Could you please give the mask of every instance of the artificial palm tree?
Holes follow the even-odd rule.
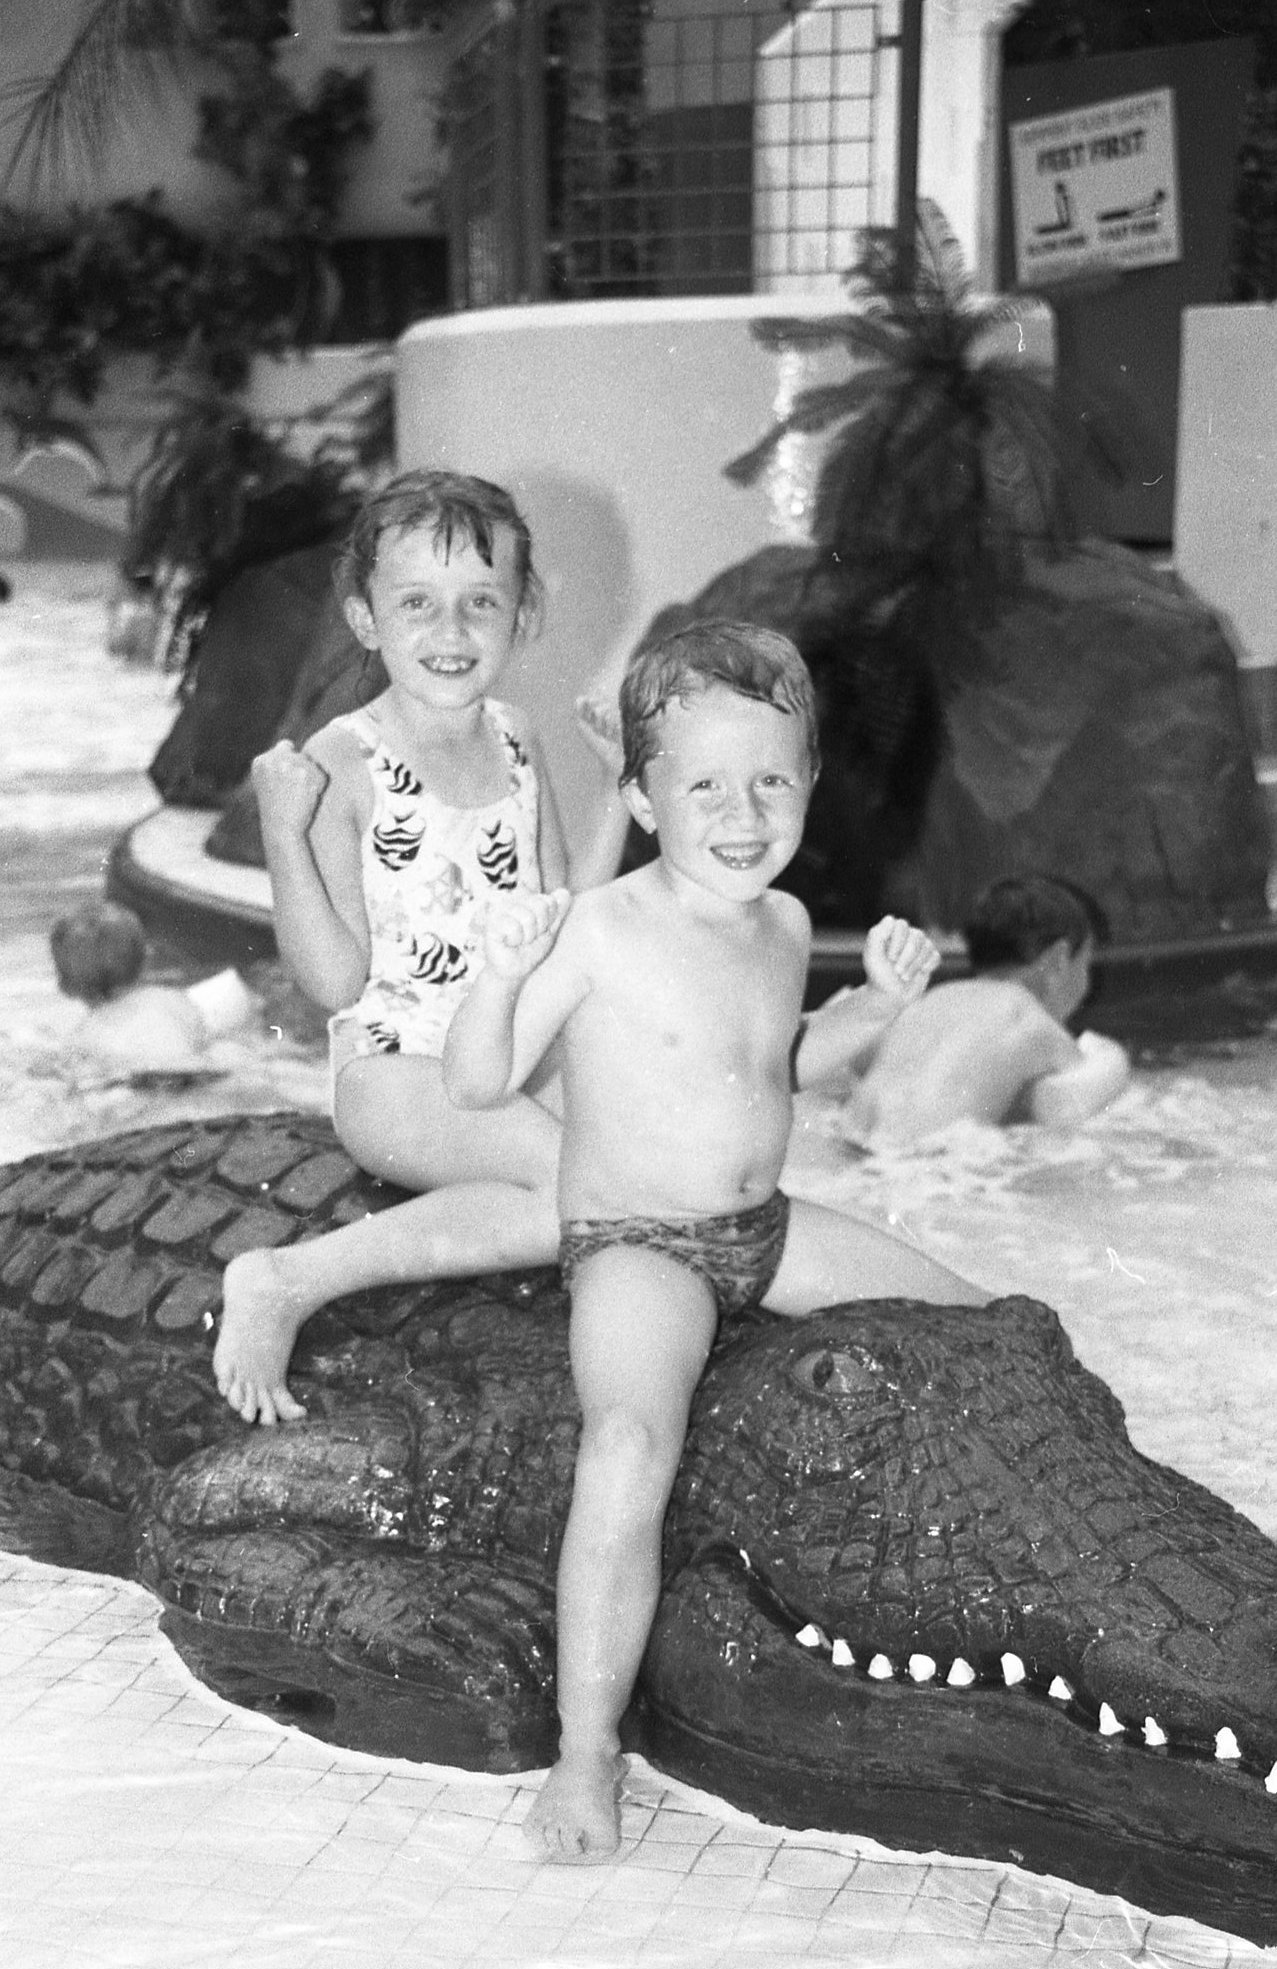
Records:
[[[1023,302],[977,300],[958,245],[935,204],[921,202],[913,277],[901,283],[894,234],[871,231],[860,262],[847,280],[855,308],[821,319],[764,319],[752,331],[771,350],[844,348],[850,362],[846,377],[805,390],[760,442],[726,467],[727,477],[746,485],[758,477],[783,439],[793,432],[829,436],[816,487],[811,527],[816,552],[809,585],[873,621],[892,622],[944,696],[984,661],[984,631],[1023,583],[1027,550],[1060,552],[1079,537],[1070,488],[1080,439],[1102,474],[1119,478],[1124,468],[1120,438],[1096,405],[1067,404],[1047,373],[1006,352],[998,334],[1023,316]]]

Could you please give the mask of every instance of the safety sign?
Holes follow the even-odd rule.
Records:
[[[1012,123],[1009,128],[1017,284],[1035,286],[1102,267],[1129,268],[1174,262],[1181,257],[1180,226],[1173,89],[1166,88],[1142,95],[1097,102],[1048,117]]]

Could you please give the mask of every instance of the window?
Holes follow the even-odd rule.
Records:
[[[447,242],[432,236],[342,238],[332,242],[327,251],[340,285],[340,304],[324,338],[329,344],[392,340],[416,320],[445,311],[448,306]]]

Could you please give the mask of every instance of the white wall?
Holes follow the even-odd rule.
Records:
[[[421,186],[438,181],[442,166],[438,142],[439,111],[450,45],[442,35],[351,36],[341,34],[340,0],[293,0],[294,37],[279,50],[281,71],[307,95],[324,67],[371,71],[374,138],[350,152],[351,178],[338,230],[350,236],[439,232],[442,228],[438,212],[413,200]],[[10,200],[29,210],[46,210],[72,202],[99,204],[161,188],[169,209],[191,224],[234,207],[238,191],[225,173],[190,156],[199,128],[197,100],[201,91],[220,87],[215,65],[201,65],[185,50],[176,72],[158,56],[139,66],[112,106],[102,155],[92,160],[72,155],[69,169],[55,193],[46,182],[33,199],[22,174],[9,192]],[[0,83],[51,73],[64,57],[85,13],[78,0],[0,0]],[[0,172],[11,157],[18,132],[12,119],[0,126]],[[144,68],[154,74],[154,88],[143,83]]]
[[[1277,667],[1277,304],[1186,308],[1183,319],[1174,534],[1176,570],[1229,622],[1243,669]]]

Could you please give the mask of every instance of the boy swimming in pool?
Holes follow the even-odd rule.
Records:
[[[262,1007],[235,970],[227,970],[187,987],[143,982],[148,950],[144,926],[134,911],[108,901],[85,902],[55,922],[50,935],[50,949],[61,993],[84,1002],[86,1014],[68,1036],[64,1053],[70,1076],[91,1085],[125,1083],[141,1087],[216,1077],[219,1068],[209,1047],[256,1022]]]
[[[905,1009],[873,1042],[868,1065],[851,1092],[856,1125],[869,1139],[908,1143],[963,1118],[989,1123],[1028,1120],[1059,1128],[1075,1127],[1113,1101],[1130,1080],[1129,1056],[1115,1040],[1085,1030],[1076,1039],[1065,1025],[1086,999],[1095,938],[1091,909],[1079,892],[1061,881],[1033,876],[1001,878],[982,893],[964,930],[973,976],[934,986]]]
[[[637,656],[622,685],[623,795],[637,823],[659,840],[658,860],[573,900],[563,890],[493,905],[485,929],[485,966],[453,1020],[444,1049],[445,1086],[458,1104],[487,1107],[506,1101],[553,1045],[563,1076],[564,1114],[558,1193],[564,1267],[571,1289],[570,1359],[584,1421],[558,1579],[559,1757],[529,1817],[529,1833],[545,1856],[577,1862],[604,1860],[618,1845],[619,1727],[641,1660],[659,1592],[662,1521],[684,1441],[689,1407],[720,1322],[749,1304],[796,1316],[849,1297],[904,1295],[946,1303],[982,1303],[986,1296],[913,1248],[848,1217],[778,1192],[792,1116],[790,1059],[799,1025],[811,936],[802,904],[769,886],[797,850],[817,765],[815,711],[809,675],[789,640],[751,625],[716,621],[682,630]]]

